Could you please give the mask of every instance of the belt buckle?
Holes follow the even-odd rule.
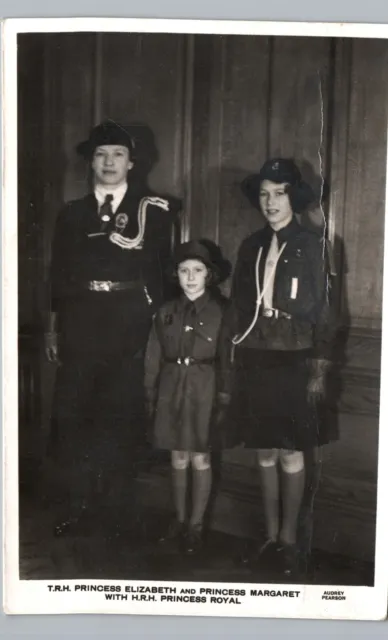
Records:
[[[186,357],[182,359],[181,357],[178,357],[176,361],[179,365],[185,364],[183,365],[188,366],[191,364],[192,358],[190,357]]]
[[[91,285],[90,287],[92,291],[101,292],[109,292],[111,289],[112,282],[110,281],[91,281]]]
[[[279,310],[277,309],[271,308],[267,308],[269,309],[264,309],[263,312],[264,317],[277,319],[280,317]]]

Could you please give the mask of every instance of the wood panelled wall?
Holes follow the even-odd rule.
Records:
[[[326,448],[321,487],[317,495],[314,540],[319,547],[371,560],[374,553],[381,339],[383,244],[387,142],[387,80],[383,76],[388,50],[387,43],[381,41],[329,39],[201,36],[195,40],[195,83],[193,118],[194,143],[190,209],[191,233],[195,236],[207,235],[218,241],[233,263],[242,238],[263,224],[260,216],[242,196],[240,182],[248,173],[256,171],[267,157],[278,155],[291,156],[297,160],[304,176],[320,194],[323,176],[328,186],[328,194],[303,223],[314,226],[327,225],[327,235],[333,247],[334,267],[339,281],[337,302],[347,338],[344,367],[339,372],[340,397],[339,410],[340,441]],[[216,520],[223,527],[241,533],[241,522],[231,523],[228,514],[230,507],[240,512],[244,523],[255,504],[255,457],[253,452],[233,451],[223,455],[227,478],[237,478],[219,499]],[[242,502],[239,481],[251,488]]]
[[[341,373],[341,442],[328,449],[317,509],[317,544],[372,559],[376,486],[379,382],[381,340],[383,237],[385,203],[387,84],[388,45],[385,41],[308,38],[103,33],[20,36],[19,121],[20,192],[19,221],[21,254],[19,266],[20,319],[23,326],[37,320],[39,289],[48,262],[50,242],[56,212],[63,201],[83,195],[87,188],[87,169],[73,148],[88,134],[90,127],[105,117],[152,128],[158,153],[148,180],[152,189],[183,198],[182,238],[206,236],[217,240],[233,263],[241,240],[264,223],[240,191],[241,179],[258,169],[267,157],[277,155],[294,156],[307,180],[320,192],[323,176],[329,185],[329,195],[303,223],[325,226],[334,250],[342,323],[349,331],[345,367]],[[227,476],[252,487],[254,461],[249,452],[225,455]],[[221,498],[218,525],[227,528],[228,517],[222,515],[222,499],[240,504],[242,492],[233,493],[233,482]],[[43,396],[47,413],[52,375],[43,364]],[[338,522],[340,502],[342,523]],[[363,535],[355,538],[357,528]]]
[[[26,188],[21,189],[21,225],[30,220],[26,206],[44,207],[44,254],[47,259],[55,212],[64,200],[82,196],[87,188],[87,169],[74,148],[95,123],[106,117],[129,123],[146,124],[154,133],[158,156],[150,176],[150,187],[184,199],[184,237],[204,235],[217,239],[233,262],[241,239],[263,222],[240,192],[240,181],[249,173],[257,170],[268,156],[295,156],[304,174],[320,192],[322,175],[330,186],[330,196],[310,217],[308,224],[328,224],[329,236],[335,246],[337,271],[343,275],[344,318],[348,309],[352,326],[380,329],[382,308],[382,269],[376,269],[376,263],[382,264],[385,196],[386,144],[386,80],[384,70],[388,52],[386,41],[288,37],[190,36],[167,34],[50,34],[43,36],[21,36],[19,51],[20,67],[31,79],[20,77],[20,158],[26,169]],[[27,318],[31,302],[24,309]]]
[[[376,269],[376,258],[382,266],[385,194],[387,100],[383,61],[387,61],[388,49],[386,42],[365,40],[352,41],[311,38],[216,36],[199,36],[195,42],[195,71],[199,78],[193,112],[194,150],[190,209],[192,235],[209,235],[220,243],[233,261],[242,238],[263,223],[241,193],[239,183],[248,173],[256,171],[268,156],[282,155],[296,158],[305,178],[311,182],[319,195],[322,175],[329,186],[329,196],[304,222],[317,226],[328,225],[328,236],[334,247],[337,272],[342,279],[342,319],[346,325],[349,313],[352,326],[380,328],[382,308],[382,269]]]
[[[384,71],[388,62],[388,50],[386,41],[359,40],[353,41],[349,89],[349,113],[343,116],[343,127],[347,132],[346,171],[346,194],[344,210],[343,236],[347,257],[347,271],[346,276],[350,315],[353,323],[363,327],[379,328],[381,324],[382,309],[383,247],[385,204],[385,184],[387,153],[387,77]]]
[[[46,66],[46,84],[48,95],[42,105],[48,129],[46,139],[46,156],[52,178],[47,186],[50,191],[46,198],[45,217],[46,256],[49,255],[49,245],[56,212],[62,202],[83,196],[88,191],[88,168],[75,151],[76,144],[88,136],[91,128],[106,117],[125,124],[148,128],[156,140],[149,139],[147,144],[152,153],[154,164],[149,180],[150,186],[157,191],[183,197],[185,192],[183,150],[185,135],[183,120],[187,107],[185,97],[185,73],[190,42],[184,35],[158,35],[151,37],[141,34],[130,36],[123,34],[64,34],[44,37],[43,43]]]

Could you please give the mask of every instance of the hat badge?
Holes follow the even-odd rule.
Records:
[[[279,170],[279,162],[277,161],[275,162],[274,162],[272,166],[272,170],[277,171]]]

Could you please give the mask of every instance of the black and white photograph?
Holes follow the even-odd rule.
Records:
[[[3,212],[5,357],[5,604],[9,613],[118,613],[379,619],[386,617],[387,581],[385,554],[388,517],[381,494],[388,449],[382,421],[383,290],[386,204],[388,99],[388,32],[302,24],[230,24],[213,31],[185,21],[49,20],[10,21],[5,36],[5,98],[5,204]]]

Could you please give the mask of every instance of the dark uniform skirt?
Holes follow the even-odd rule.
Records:
[[[310,351],[268,351],[238,347],[235,356],[236,369],[229,415],[229,427],[234,433],[234,440],[244,443],[247,448],[280,448],[303,451],[324,444],[335,438],[334,414],[327,401],[314,405],[307,401],[307,387],[310,373],[309,366]]]

